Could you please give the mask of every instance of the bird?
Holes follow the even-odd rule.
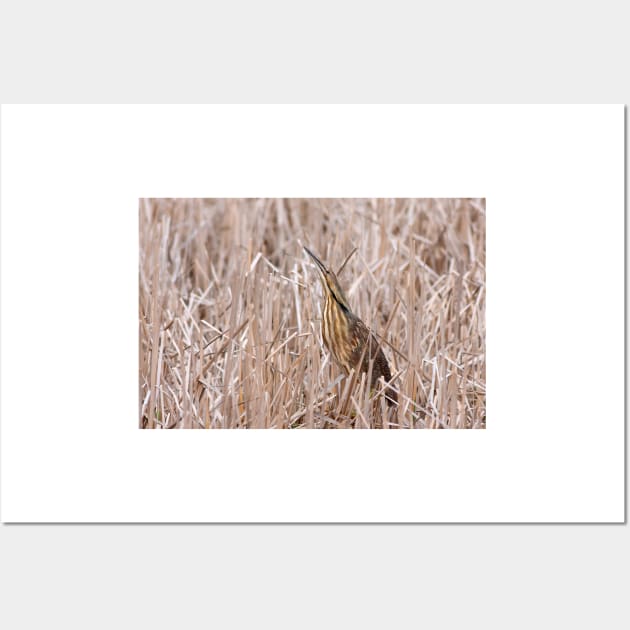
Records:
[[[306,252],[315,263],[323,289],[322,339],[333,359],[348,376],[353,368],[359,372],[369,373],[370,361],[373,361],[370,386],[373,390],[378,379],[382,376],[387,383],[391,380],[391,371],[386,358],[373,333],[351,309],[348,300],[335,275],[311,250],[304,246]],[[389,406],[397,405],[397,393],[388,385],[384,393]]]

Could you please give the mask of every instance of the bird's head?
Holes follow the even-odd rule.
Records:
[[[315,263],[322,286],[325,294],[336,301],[341,307],[347,311],[350,311],[350,307],[346,297],[338,282],[336,275],[324,265],[318,257],[306,247],[304,247],[305,250]]]

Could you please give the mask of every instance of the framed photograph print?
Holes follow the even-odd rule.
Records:
[[[565,522],[623,522],[624,516],[624,107],[619,105],[505,106],[11,106],[1,109],[2,309],[2,521],[7,522]]]

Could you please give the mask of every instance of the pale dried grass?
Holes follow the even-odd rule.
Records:
[[[485,200],[476,199],[142,199],[140,207],[140,426],[148,428],[485,428]],[[364,378],[343,378],[322,344],[320,332],[321,290],[316,273],[300,244],[306,244],[336,271],[354,247],[358,248],[339,276],[355,312],[381,337],[399,395],[400,408],[388,413],[381,392],[369,392]]]

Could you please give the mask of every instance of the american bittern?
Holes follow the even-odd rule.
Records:
[[[369,374],[370,362],[373,360],[370,387],[373,388],[381,375],[387,383],[391,380],[390,368],[383,352],[373,334],[357,315],[352,312],[347,299],[334,273],[325,266],[307,247],[303,248],[315,262],[323,288],[324,300],[322,323],[322,335],[324,343],[335,361],[347,376],[353,368]],[[391,387],[387,387],[385,394],[389,406],[397,403],[397,394]]]

